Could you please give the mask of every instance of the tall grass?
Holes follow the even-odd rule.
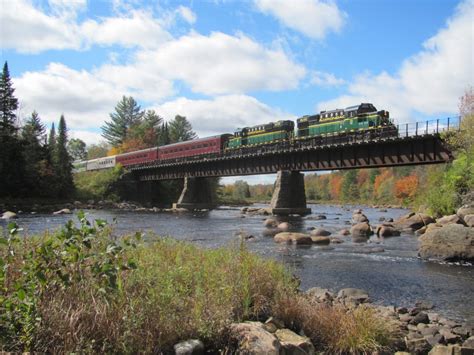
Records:
[[[215,349],[225,346],[227,326],[232,322],[253,319],[262,319],[268,316],[279,298],[296,290],[296,284],[284,267],[276,262],[262,259],[250,253],[244,247],[212,250],[203,250],[189,244],[168,239],[159,239],[147,245],[137,244],[133,236],[115,240],[111,229],[103,221],[89,222],[80,214],[80,226],[69,223],[59,233],[33,238],[20,238],[15,225],[9,225],[9,234],[0,240],[0,262],[3,270],[0,274],[0,351],[73,352],[168,352],[177,341],[194,337],[203,340],[208,348]]]
[[[361,306],[351,310],[339,305],[332,306],[324,304],[315,303],[302,293],[291,297],[283,297],[279,299],[274,308],[274,314],[282,320],[287,325],[298,331],[303,331],[312,341],[318,350],[333,354],[370,354],[377,352],[389,351],[395,342],[397,334],[395,325],[380,317],[372,308]]]

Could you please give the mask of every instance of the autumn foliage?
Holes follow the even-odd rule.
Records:
[[[419,178],[415,175],[411,175],[406,177],[405,177],[398,180],[395,184],[395,196],[400,199],[413,198],[417,191]]]

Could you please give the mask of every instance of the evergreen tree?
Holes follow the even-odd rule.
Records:
[[[14,95],[14,89],[11,81],[7,62],[5,61],[2,73],[0,83],[0,134],[4,134],[9,135],[13,134],[16,130],[15,124],[16,116],[15,112],[18,107],[18,99]]]
[[[67,150],[67,129],[65,119],[63,114],[61,116],[58,127],[58,133],[55,152],[53,161],[55,170],[58,180],[58,195],[61,197],[66,197],[71,195],[74,189],[73,181],[72,176],[72,169],[71,158]]]
[[[15,125],[16,121],[16,111],[18,107],[18,101],[14,94],[14,89],[11,81],[7,62],[5,62],[0,80],[0,196],[19,196],[25,188],[23,183],[24,173],[24,164],[22,150],[23,148],[17,134],[17,129]]]
[[[161,126],[158,137],[158,146],[167,145],[171,143],[168,124],[167,122],[163,122]]]
[[[184,116],[176,115],[174,119],[170,122],[169,127],[169,136],[172,143],[180,142],[189,140],[194,139],[197,137],[196,133],[192,129],[192,127],[189,121]]]
[[[133,126],[140,123],[144,115],[144,113],[133,97],[129,97],[123,96],[121,101],[115,106],[115,112],[110,114],[111,121],[105,123],[105,125],[101,127],[102,131],[102,135],[112,146],[116,147],[123,143],[124,139],[126,138],[128,129]]]

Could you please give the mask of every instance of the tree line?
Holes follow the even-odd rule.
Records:
[[[18,101],[14,94],[15,90],[10,77],[8,63],[4,63],[0,83],[0,113],[1,117],[0,128],[0,197],[37,197],[54,198],[70,196],[74,190],[71,169],[71,157],[67,150],[68,136],[66,122],[64,115],[60,116],[57,134],[53,125],[48,136],[46,132],[46,128],[36,110],[22,123],[17,115]]]

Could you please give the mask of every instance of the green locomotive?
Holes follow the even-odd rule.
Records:
[[[363,134],[371,137],[382,136],[390,136],[397,135],[398,131],[389,118],[389,111],[378,111],[372,103],[362,103],[359,105],[351,106],[344,109],[339,109],[328,111],[322,111],[318,114],[314,115],[307,115],[297,119],[296,130],[296,136],[294,131],[295,125],[293,121],[287,120],[279,121],[261,125],[239,129],[228,139],[225,149],[231,150],[254,146],[258,146],[278,143],[283,142],[291,143],[297,141],[308,140],[317,137],[322,137],[328,135],[338,135]]]
[[[294,138],[294,122],[289,120],[281,120],[283,121],[272,122],[267,124],[239,129],[235,132],[233,136],[229,138],[227,145],[227,149],[235,149],[250,146],[269,144],[282,141],[288,141]]]
[[[310,116],[303,116],[297,120],[297,138],[302,139],[310,137],[332,134],[342,134],[354,132],[369,131],[377,128],[379,129],[384,128],[394,130],[395,128],[389,119],[389,112],[383,110],[378,112],[372,103],[363,103],[359,105],[348,107],[345,109],[339,109],[328,111],[322,111],[318,114]]]

